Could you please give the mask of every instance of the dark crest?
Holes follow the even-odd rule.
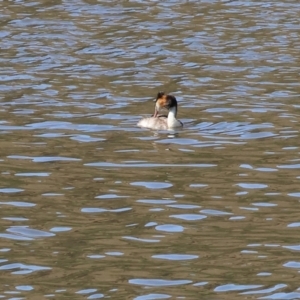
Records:
[[[177,101],[175,97],[176,96],[171,95],[167,95],[166,97],[168,105],[168,107],[172,107],[176,106],[177,108]]]
[[[158,93],[155,100],[153,101],[156,101],[164,96],[165,94],[165,93],[161,91],[159,92]]]

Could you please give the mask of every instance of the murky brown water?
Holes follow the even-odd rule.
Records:
[[[146,300],[153,299],[300,299],[300,163],[299,120],[300,44],[299,33],[300,3],[296,1],[158,1],[5,1],[1,2],[0,102],[1,168],[0,206],[1,210],[0,237],[0,299],[98,299],[102,298]],[[154,112],[153,96],[160,90],[173,93],[179,101],[179,117],[186,126],[179,132],[157,132],[137,128],[135,124],[142,117]]]

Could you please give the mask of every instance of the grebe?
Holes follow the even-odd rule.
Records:
[[[180,121],[176,119],[177,111],[177,101],[175,97],[171,95],[167,95],[163,92],[159,92],[155,100],[155,111],[153,116],[148,118],[144,118],[138,122],[137,126],[147,128],[159,130],[166,130],[181,127],[184,125]],[[158,115],[159,111],[166,108],[169,112],[167,117]]]

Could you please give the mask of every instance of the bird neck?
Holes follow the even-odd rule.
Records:
[[[177,107],[175,106],[169,109],[169,110],[167,122],[168,122],[168,127],[172,127],[173,126],[178,122],[176,118],[177,112]]]

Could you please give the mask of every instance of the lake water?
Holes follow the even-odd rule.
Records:
[[[300,1],[115,1],[77,0],[27,1],[0,2],[0,47],[0,167],[0,299],[132,299],[136,300],[175,299],[300,299],[300,142],[299,138],[300,94]],[[141,117],[150,116],[154,111],[153,99],[159,90],[175,95],[179,104],[178,118],[185,124],[180,131],[158,132],[139,128],[135,125]]]

